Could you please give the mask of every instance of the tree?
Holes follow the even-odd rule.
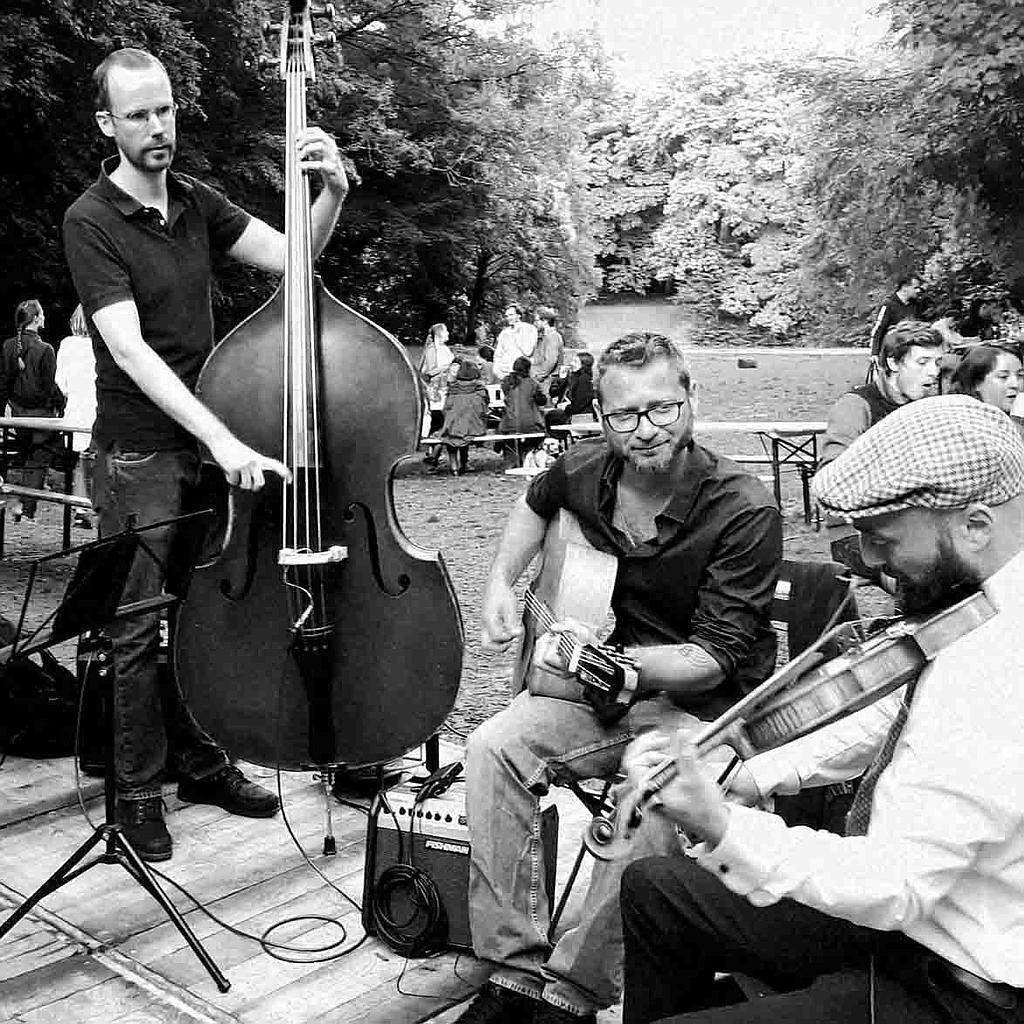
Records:
[[[577,131],[566,91],[569,77],[558,57],[542,53],[502,22],[518,5],[508,0],[483,0],[457,5],[444,0],[351,0],[343,6],[335,51],[317,53],[318,77],[310,92],[310,122],[322,124],[354,159],[361,179],[319,267],[329,287],[347,301],[405,338],[418,338],[432,320],[474,315],[512,290],[557,304],[568,317],[591,285],[588,243],[572,155]],[[261,22],[281,5],[260,0],[17,0],[0,27],[0,115],[15,137],[31,143],[0,155],[0,222],[10,243],[0,257],[0,298],[8,309],[30,293],[69,312],[75,301],[63,264],[59,230],[64,209],[96,175],[99,159],[107,150],[95,127],[87,75],[108,52],[120,45],[141,45],[165,60],[181,107],[176,169],[202,176],[270,223],[281,224],[283,106],[280,83],[260,74]],[[243,267],[222,267],[215,311],[222,330],[267,296],[273,283]],[[561,125],[554,133],[540,130],[548,116]]]

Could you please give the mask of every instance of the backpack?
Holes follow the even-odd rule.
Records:
[[[80,689],[76,675],[61,665],[49,650],[44,650],[30,656],[19,657],[0,666],[0,755],[7,754],[23,757],[41,759],[69,756],[74,753],[76,724]],[[15,628],[9,620],[0,615],[0,643],[9,644],[15,637]]]

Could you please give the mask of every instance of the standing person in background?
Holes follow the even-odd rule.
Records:
[[[506,326],[500,333],[495,347],[494,370],[499,380],[503,379],[511,373],[515,359],[522,357],[532,359],[537,345],[537,329],[532,325],[523,321],[520,307],[514,303],[505,308]]]
[[[444,438],[449,472],[456,476],[468,470],[469,438],[486,433],[488,410],[488,394],[475,361],[465,359],[458,364],[457,373],[448,385],[444,411],[444,421],[439,433],[440,437]]]
[[[511,372],[501,382],[505,400],[505,409],[498,428],[503,433],[527,433],[544,431],[544,422],[541,408],[547,400],[531,374],[531,360],[520,356],[515,361]],[[511,467],[516,461],[516,449],[513,442],[504,442],[503,452],[506,465]],[[528,445],[524,442],[521,450],[526,450],[537,445]]]
[[[96,415],[96,374],[95,357],[82,306],[78,305],[69,321],[70,334],[62,339],[57,353],[55,379],[66,400],[63,416],[70,423],[92,426]],[[74,494],[91,499],[93,469],[95,458],[91,443],[91,433],[73,433],[72,444],[76,459],[73,486]],[[80,508],[74,511],[74,524],[84,529],[92,529],[91,517]]]
[[[45,325],[45,313],[38,300],[30,299],[18,305],[15,316],[16,335],[5,341],[0,358],[0,413],[9,405],[13,416],[55,417],[61,415],[65,402],[63,394],[55,383],[56,356],[51,345],[42,340],[39,333]],[[60,456],[60,435],[54,431],[19,431],[17,435],[19,446],[23,445],[25,452],[24,468],[20,473],[21,484],[41,490],[48,469]],[[13,515],[16,522],[23,517],[34,520],[37,501],[27,496]]]
[[[533,377],[547,394],[561,360],[564,344],[562,334],[553,326],[556,315],[554,310],[548,307],[539,307],[536,313],[535,323],[538,334],[538,341],[531,360]]]
[[[916,301],[922,286],[921,278],[917,274],[899,278],[895,291],[885,302],[877,315],[871,335],[871,356],[877,360],[882,341],[891,327],[904,320],[916,320],[918,316]]]
[[[440,427],[444,416],[443,409],[449,372],[454,359],[454,354],[448,344],[449,334],[446,324],[436,323],[430,327],[424,343],[424,348],[419,370],[419,374],[424,384],[431,419],[430,429],[431,433]]]

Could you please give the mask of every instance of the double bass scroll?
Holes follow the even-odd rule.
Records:
[[[306,0],[290,0],[283,9],[279,68],[285,87],[285,272],[283,282],[267,303],[229,333],[211,354],[200,376],[196,394],[244,444],[283,461],[293,473],[288,483],[271,477],[260,492],[232,492],[227,514],[227,540],[219,557],[196,571],[178,618],[174,658],[179,682],[198,720],[237,756],[264,765],[293,769],[326,764],[356,766],[388,761],[429,738],[454,705],[461,672],[463,629],[455,593],[440,555],[415,546],[400,530],[392,494],[395,465],[417,447],[422,404],[415,370],[397,339],[331,295],[314,273],[309,184],[293,142],[306,126],[306,86],[314,78],[312,17]]]

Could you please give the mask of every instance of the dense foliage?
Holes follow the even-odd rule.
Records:
[[[580,91],[600,89],[600,67],[584,45],[562,53],[542,52],[507,24],[513,0],[349,0],[338,5],[337,46],[317,52],[318,77],[311,95],[310,121],[331,131],[354,162],[359,179],[320,267],[328,288],[408,341],[420,338],[431,321],[445,319],[458,330],[470,328],[478,317],[493,320],[511,297],[554,305],[568,321],[594,285],[585,194],[577,175],[578,128],[587,110]],[[282,4],[256,0],[12,0],[0,25],[0,117],[14,142],[0,158],[0,228],[7,243],[0,255],[0,311],[33,294],[65,316],[75,304],[61,254],[60,225],[64,209],[94,177],[107,145],[95,128],[89,73],[107,52],[120,45],[142,45],[165,61],[180,105],[178,169],[203,176],[254,213],[279,226],[283,217],[281,160],[283,108],[281,84],[260,70],[260,55],[270,51],[259,30],[265,18],[279,14]],[[273,283],[231,265],[220,276],[217,311],[222,328],[267,296]]]

